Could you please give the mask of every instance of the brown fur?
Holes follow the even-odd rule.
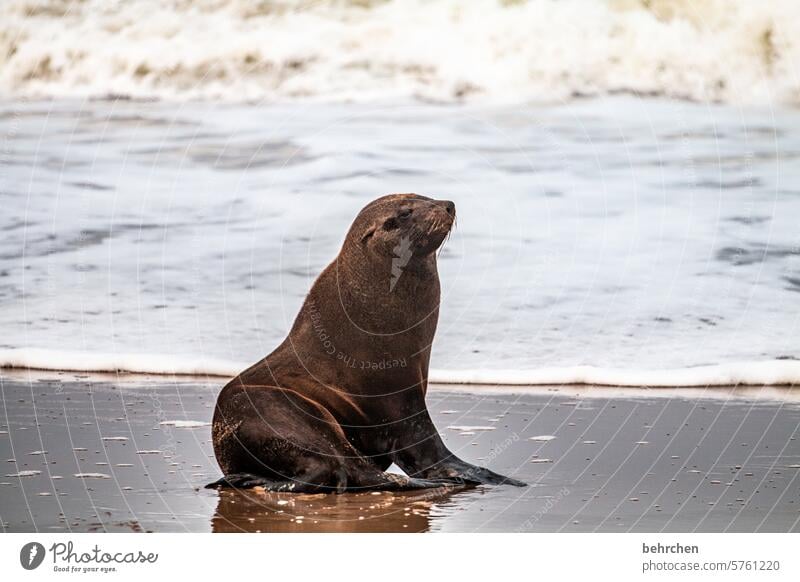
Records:
[[[456,219],[453,202],[438,201],[413,194],[397,194],[380,198],[367,205],[354,220],[339,254],[315,281],[285,341],[273,352],[237,376],[219,394],[212,431],[216,457],[226,477],[212,485],[263,486],[273,490],[301,491],[416,488],[443,484],[521,483],[457,459],[444,445],[429,416],[425,402],[431,346],[437,325],[440,293],[436,252],[448,235]],[[393,461],[412,478],[398,478],[383,472]]]

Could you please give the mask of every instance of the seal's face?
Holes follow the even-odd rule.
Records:
[[[428,255],[436,251],[442,244],[452,228],[455,220],[455,205],[452,201],[436,200],[414,194],[395,194],[380,198],[371,203],[360,212],[351,229],[350,235],[358,238],[358,242],[370,253],[382,257],[402,257],[406,254],[409,259]]]

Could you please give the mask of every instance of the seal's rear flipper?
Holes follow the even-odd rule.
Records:
[[[390,491],[413,490],[436,488],[445,488],[452,489],[464,484],[444,479],[422,479],[390,474],[385,474],[385,477],[372,483],[359,486],[334,487],[288,480],[277,480],[248,473],[238,473],[226,475],[214,482],[204,485],[209,489],[224,489],[228,488],[243,489],[262,487],[268,491],[275,492],[316,493],[325,492],[330,493],[374,491],[379,490]]]
[[[271,491],[301,491],[297,483],[291,481],[271,479],[248,473],[238,473],[226,475],[212,483],[205,485],[205,488],[212,489],[221,489],[225,488],[246,489],[256,487],[262,487]]]
[[[205,489],[242,488],[244,484],[254,479],[258,479],[258,477],[254,475],[246,473],[238,473],[236,474],[225,475],[216,481],[205,485]]]

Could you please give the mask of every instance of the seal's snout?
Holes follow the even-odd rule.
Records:
[[[449,200],[434,200],[429,208],[431,211],[431,215],[440,218],[444,218],[445,215],[450,218],[451,222],[455,219],[456,212],[455,203]]]
[[[428,208],[427,219],[438,224],[439,228],[444,227],[448,230],[452,227],[455,221],[456,213],[455,203],[449,200],[434,200]]]
[[[418,254],[423,255],[433,252],[441,246],[449,234],[455,223],[455,204],[448,200],[428,200],[420,206],[420,210],[416,227],[418,231]]]
[[[439,201],[439,203],[451,217],[455,218],[455,206],[454,202],[447,200],[442,200],[444,201]]]

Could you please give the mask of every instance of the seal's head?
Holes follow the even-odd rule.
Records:
[[[360,245],[367,254],[383,258],[396,256],[400,253],[409,253],[409,258],[426,256],[435,252],[442,244],[452,228],[455,221],[455,205],[452,201],[436,200],[415,194],[392,194],[377,199],[366,206],[356,218],[347,236],[346,245]]]

